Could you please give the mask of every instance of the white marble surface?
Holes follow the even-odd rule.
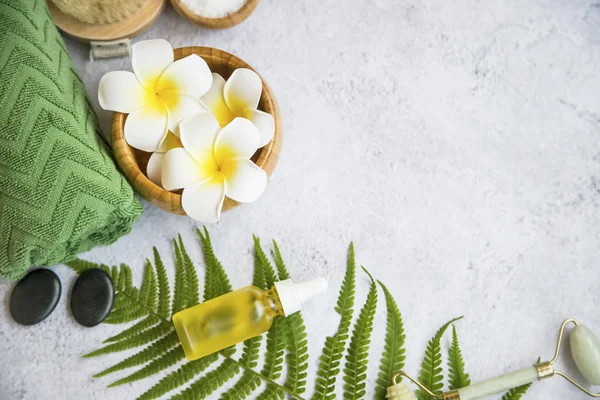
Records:
[[[236,288],[251,282],[251,234],[278,239],[293,275],[300,280],[320,273],[330,280],[332,289],[324,299],[305,308],[311,351],[309,382],[313,382],[316,363],[324,338],[338,327],[333,307],[344,269],[348,242],[355,240],[358,261],[388,283],[403,312],[407,334],[407,370],[417,374],[427,340],[450,317],[465,315],[457,325],[468,369],[474,381],[491,377],[552,356],[557,327],[564,318],[576,317],[600,333],[600,262],[600,101],[600,3],[594,0],[460,0],[449,2],[437,0],[263,0],[253,16],[242,25],[225,31],[205,31],[183,20],[169,7],[153,27],[139,38],[166,38],[176,45],[209,45],[233,52],[259,70],[277,95],[285,124],[284,148],[277,170],[263,198],[226,214],[218,224],[210,227],[215,247]],[[77,325],[67,312],[67,294],[76,276],[63,266],[56,267],[65,289],[56,311],[42,324],[24,329],[10,321],[6,306],[0,308],[0,399],[131,399],[155,383],[152,379],[114,389],[105,389],[111,378],[92,380],[91,375],[121,359],[120,355],[90,360],[79,358],[121,328],[107,325],[88,330]],[[201,267],[192,221],[146,205],[146,211],[130,234],[111,246],[82,255],[85,259],[133,265],[139,279],[144,260],[154,244],[167,255],[172,237],[181,232]],[[106,71],[131,68],[129,59],[88,63],[86,47],[68,40],[67,45],[93,99],[99,79]],[[584,399],[564,381],[557,378],[535,385],[527,399]],[[369,365],[369,398],[375,381],[385,325],[384,307],[379,307]],[[365,274],[360,274],[357,297],[361,304],[369,287]],[[6,305],[12,283],[0,282],[0,293]],[[105,129],[110,115],[98,109]],[[574,372],[569,361],[563,367]]]

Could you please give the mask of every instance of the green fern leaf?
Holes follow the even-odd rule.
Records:
[[[65,264],[75,272],[78,274],[80,274],[84,272],[89,269],[98,268],[101,266],[98,264],[83,260],[79,259],[74,259],[74,260],[66,262]],[[109,276],[111,274],[110,269],[108,272]]]
[[[154,342],[136,354],[109,368],[95,375],[94,374],[94,379],[118,371],[143,364],[169,351],[174,347],[179,345],[179,340],[175,331],[174,330],[160,339]]]
[[[128,339],[137,335],[158,323],[162,321],[157,315],[150,314],[143,320],[138,322],[132,326],[126,329],[118,334],[108,338],[102,343],[112,343],[117,342]]]
[[[295,393],[300,394],[304,393],[306,389],[306,381],[308,365],[308,346],[306,328],[302,317],[300,313],[296,313],[286,318],[285,321],[287,325],[286,330],[288,338],[287,343],[287,347],[286,362],[288,371],[286,380],[284,386],[289,390]]]
[[[156,399],[169,392],[183,385],[208,368],[208,367],[219,359],[218,354],[212,354],[197,360],[191,361],[183,365],[175,371],[172,372],[162,379],[159,382],[146,392],[141,395],[137,400],[147,400]],[[180,393],[172,398],[183,398]]]
[[[140,303],[145,305],[146,307],[154,312],[157,312],[158,300],[158,290],[155,273],[151,263],[147,260],[144,272],[144,275],[139,298]]]
[[[123,384],[137,381],[146,378],[174,365],[185,358],[185,354],[182,347],[178,345],[159,357],[155,358],[149,363],[137,371],[107,386],[110,387],[115,387]]]
[[[403,320],[398,306],[392,295],[384,284],[380,281],[377,281],[383,290],[385,296],[387,313],[385,342],[384,349],[381,359],[380,370],[378,377],[376,389],[376,398],[380,399],[384,399],[387,392],[387,388],[392,382],[393,375],[404,368],[405,354],[405,336]]]
[[[107,324],[121,324],[137,320],[138,319],[145,315],[144,310],[140,309],[137,304],[130,301],[130,299],[124,297],[116,294],[116,299],[124,299],[119,307],[115,308],[111,313],[103,322]]]
[[[175,255],[175,278],[173,299],[172,308],[173,314],[174,314],[186,308],[187,304],[186,303],[188,291],[187,278],[186,270],[184,265],[177,241],[173,240],[174,249]]]
[[[448,359],[449,386],[450,390],[455,390],[464,387],[469,386],[471,383],[469,375],[465,370],[465,365],[459,343],[456,328],[453,324],[452,329],[452,343],[449,350]]]
[[[258,364],[260,345],[262,340],[262,336],[258,336],[253,338],[249,339],[244,342],[244,348],[240,363],[248,367],[233,387],[224,394],[222,398],[228,398],[233,399],[237,397],[244,398],[248,396],[257,388],[260,383],[260,379],[254,372],[250,372],[250,369],[255,368]],[[253,285],[265,289],[267,285],[265,277],[265,264],[259,256],[260,245],[255,239],[254,260],[254,266]]]
[[[139,333],[138,335],[132,336],[124,340],[114,343],[108,345],[83,356],[84,358],[88,358],[106,354],[118,352],[141,346],[154,341],[160,338],[172,330],[172,327],[167,324],[159,324]]]
[[[281,376],[282,366],[284,359],[284,352],[286,345],[286,338],[285,325],[282,317],[276,317],[274,322],[267,334],[267,343],[265,357],[265,364],[262,371],[263,376],[270,380],[276,380]],[[255,247],[255,258],[258,268],[262,269],[265,279],[266,288],[272,287],[277,280],[274,269],[263,250],[260,244],[260,240],[255,236],[253,236]]]
[[[280,281],[281,280],[290,279],[290,276],[284,262],[278,246],[275,240],[273,240],[273,248],[274,246],[273,254],[275,261],[276,268],[279,276]]]
[[[377,301],[377,287],[374,280],[367,270],[363,266],[363,270],[368,274],[371,281],[370,289],[368,293],[366,301],[361,310],[354,326],[348,349],[344,371],[344,399],[351,400],[362,399],[366,392],[365,387],[366,375],[368,364],[368,353],[373,327],[373,322],[376,311]]]
[[[119,290],[124,291],[133,288],[133,283],[132,274],[131,270],[129,266],[122,263],[119,268],[118,280],[118,284]]]
[[[306,381],[308,365],[308,346],[306,328],[301,313],[295,313],[285,318],[287,336],[286,355],[287,375],[284,387],[294,393],[301,394],[305,392],[306,388]],[[273,254],[278,275],[279,280],[289,279],[290,277],[277,244],[273,239],[273,245],[274,249]]]
[[[154,262],[156,270],[158,283],[159,298],[157,314],[164,319],[169,319],[171,314],[170,303],[171,298],[170,291],[170,287],[165,268],[159,253],[156,247],[153,247],[154,258],[155,262]]]
[[[279,379],[283,370],[284,352],[286,345],[286,339],[285,324],[282,317],[277,317],[267,335],[267,343],[265,357],[265,363],[261,373],[263,376],[272,381]],[[262,400],[270,397],[269,393],[274,389],[268,386],[266,391],[259,396],[258,399]]]
[[[449,326],[456,321],[463,317],[459,317],[448,322],[440,328],[429,342],[426,351],[419,376],[419,381],[427,388],[434,393],[439,393],[443,387],[443,371],[442,367],[441,340],[443,335]],[[430,396],[422,390],[417,390],[416,395],[419,400],[433,400],[436,399]]]
[[[285,393],[281,387],[281,386],[275,384],[269,383],[268,383],[266,388],[264,392],[262,392],[260,396],[257,397],[257,400],[266,400],[283,399],[285,395]]]
[[[526,393],[531,386],[532,385],[530,382],[529,384],[523,385],[516,388],[514,388],[507,392],[502,398],[502,400],[520,400]]]
[[[184,267],[186,272],[186,276],[188,283],[188,291],[187,300],[188,306],[192,306],[197,304],[200,302],[199,295],[199,283],[197,274],[193,263],[189,256],[182,240],[181,235],[178,235],[179,250],[180,249]]]
[[[233,378],[239,371],[239,366],[234,360],[227,359],[215,369],[196,381],[189,387],[177,395],[171,398],[171,400],[197,400],[204,399],[210,395],[219,388],[223,386],[226,382]]]
[[[532,385],[532,383],[529,383],[512,389],[505,393],[505,394],[502,398],[502,400],[521,400],[521,399]],[[537,358],[536,364],[538,364],[541,360],[541,358]]]
[[[242,376],[238,382],[230,389],[221,396],[221,400],[238,400],[247,398],[249,395],[257,389],[261,382],[260,377],[256,373],[248,369],[243,372]]]
[[[265,285],[262,289],[268,289],[272,287],[277,280],[274,269],[263,250],[260,244],[260,239],[253,235],[255,258],[255,263],[259,263],[261,265],[265,280]]]
[[[112,266],[110,274],[112,279],[115,290],[117,290],[120,288],[119,275],[119,268],[116,266]]]
[[[355,262],[354,247],[352,243],[349,249],[346,273],[339,294],[335,310],[342,317],[337,332],[332,336],[326,338],[317,373],[315,392],[312,399],[316,400],[323,399],[331,399],[335,397],[334,391],[336,378],[340,370],[340,362],[343,356],[348,338],[354,309],[356,267]]]
[[[213,250],[212,245],[208,231],[204,227],[204,236],[200,230],[196,229],[198,235],[202,244],[206,267],[206,272],[204,298],[205,301],[232,291],[232,288],[229,280],[221,264],[216,257]]]

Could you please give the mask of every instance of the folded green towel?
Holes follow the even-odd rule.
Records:
[[[20,278],[31,266],[48,266],[71,259],[78,253],[100,244],[109,244],[130,231],[131,225],[139,216],[143,210],[132,189],[117,169],[100,133],[96,116],[89,103],[84,86],[73,66],[63,42],[52,21],[44,0],[0,0],[0,276],[10,279]]]

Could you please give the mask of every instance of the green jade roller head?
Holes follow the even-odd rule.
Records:
[[[420,382],[402,371],[395,374],[393,378],[392,386],[388,387],[386,398],[390,400],[417,400],[414,392],[402,382],[397,382],[399,377],[405,377],[433,398],[444,400],[475,400],[498,393],[526,384],[558,375],[564,378],[579,389],[591,397],[600,398],[600,393],[594,393],[584,387],[584,386],[562,372],[555,370],[554,365],[558,359],[566,326],[571,322],[576,327],[571,331],[570,338],[571,352],[577,368],[590,385],[600,385],[600,341],[590,329],[573,319],[563,321],[559,333],[555,353],[552,360],[539,363],[531,367],[526,368],[459,389],[444,393],[433,393]]]

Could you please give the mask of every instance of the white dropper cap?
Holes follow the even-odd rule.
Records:
[[[284,314],[286,316],[300,311],[303,303],[327,291],[328,283],[324,278],[320,277],[307,281],[296,284],[290,279],[277,282],[274,285],[277,291]]]

